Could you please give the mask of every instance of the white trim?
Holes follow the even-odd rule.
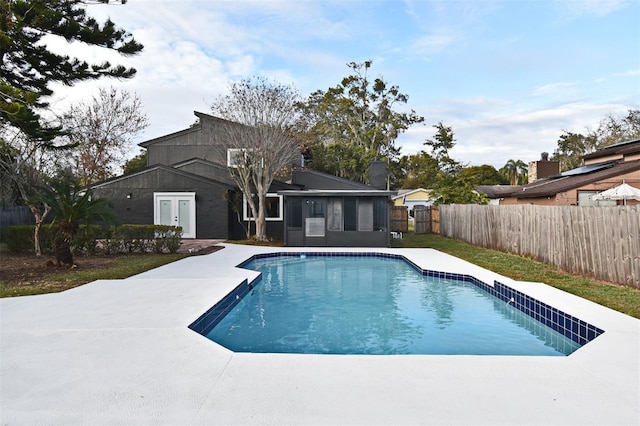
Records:
[[[160,217],[159,200],[171,200],[173,210],[172,214],[175,218],[170,225],[178,226],[178,216],[176,212],[177,205],[172,202],[181,200],[185,200],[189,202],[189,216],[188,220],[189,224],[190,232],[183,234],[183,238],[196,238],[196,204],[195,200],[196,196],[196,192],[154,192],[153,196],[154,224],[161,224]]]
[[[227,167],[233,168],[237,168],[240,166],[239,165],[236,160],[236,155],[241,152],[242,153],[246,156],[246,149],[242,148],[228,148],[227,151]]]
[[[398,195],[391,197],[392,201],[402,197],[405,197],[412,194],[422,191],[426,193],[428,198],[430,193],[432,191],[431,189],[417,188],[418,189],[408,190],[405,192],[399,193]]]
[[[283,221],[283,196],[276,193],[267,193],[265,198],[278,198],[278,217],[266,217],[265,220],[268,221]],[[247,202],[246,196],[243,193],[243,220],[248,221],[253,221],[256,219],[249,215],[250,209]]]

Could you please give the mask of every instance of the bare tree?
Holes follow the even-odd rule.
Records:
[[[65,149],[65,146],[53,146],[46,142],[26,137],[23,133],[11,131],[5,127],[0,127],[0,143],[2,154],[0,158],[0,174],[2,178],[3,185],[6,183],[10,190],[15,192],[13,202],[21,201],[27,206],[34,217],[35,226],[34,233],[34,250],[37,257],[42,255],[40,243],[40,230],[51,209],[47,203],[40,201],[41,192],[45,185],[45,172],[48,168],[52,151],[56,149]]]
[[[142,111],[142,105],[139,97],[128,92],[111,87],[110,89],[101,88],[98,94],[89,101],[72,106],[63,116],[63,124],[67,132],[65,138],[69,144],[76,146],[68,154],[67,158],[78,182],[82,185],[87,185],[104,180],[116,174],[116,167],[122,166],[131,147],[132,139],[149,125],[148,119]]]
[[[223,151],[231,177],[245,196],[256,225],[256,239],[262,241],[266,240],[266,195],[276,173],[298,161],[301,155],[292,131],[296,116],[297,91],[292,87],[273,83],[261,77],[242,80],[230,85],[230,93],[215,100],[212,106],[212,113],[226,120],[221,122],[219,131],[215,137],[214,146]]]

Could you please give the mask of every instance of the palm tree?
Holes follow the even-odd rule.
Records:
[[[528,167],[522,160],[516,160],[510,159],[499,171],[502,175],[510,181],[510,185],[517,185],[526,183],[528,172]]]
[[[42,197],[42,202],[52,207],[54,214],[53,224],[57,227],[54,246],[56,258],[58,265],[73,266],[73,256],[71,250],[71,244],[78,231],[80,225],[100,221],[107,223],[117,223],[117,218],[110,204],[106,199],[92,198],[91,191],[81,188],[78,184],[67,181],[53,182],[50,187],[45,190]]]

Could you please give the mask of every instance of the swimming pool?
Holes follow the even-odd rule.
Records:
[[[239,266],[261,271],[261,279],[242,284],[191,325],[193,329],[235,352],[375,354],[463,354],[486,355],[536,355],[557,356],[568,355],[600,334],[601,330],[499,283],[490,286],[471,276],[422,270],[401,256],[375,253],[272,253],[254,256]]]

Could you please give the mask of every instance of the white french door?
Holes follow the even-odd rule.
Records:
[[[196,238],[195,193],[189,192],[184,193],[154,193],[154,224],[168,225],[173,226],[181,226],[183,230],[183,238]]]

